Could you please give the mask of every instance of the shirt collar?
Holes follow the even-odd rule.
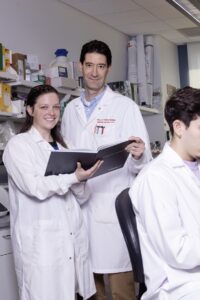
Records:
[[[170,164],[174,167],[182,167],[186,166],[185,162],[184,161],[178,154],[170,145],[170,142],[166,142],[162,152],[163,152],[163,155],[166,156],[168,161],[170,161]],[[200,162],[198,159],[197,162],[198,166],[200,163]]]
[[[30,128],[28,132],[32,137],[35,141],[36,142],[44,142],[48,145],[50,144],[45,140],[37,129],[32,125],[32,127]]]
[[[102,92],[94,97],[89,101],[86,100],[85,95],[85,91],[82,92],[80,97],[82,102],[84,106],[89,107],[94,105],[94,104],[99,102],[103,96],[105,92],[107,86],[105,86]]]
[[[37,143],[38,142],[43,141],[43,139],[41,135],[37,129],[32,125],[28,132],[34,139]]]

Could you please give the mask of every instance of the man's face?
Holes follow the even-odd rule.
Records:
[[[88,53],[85,55],[85,59],[83,63],[83,64],[80,65],[84,79],[85,86],[86,90],[92,91],[93,93],[97,94],[101,92],[105,84],[108,72],[109,72],[110,67],[107,66],[106,56],[98,53]]]
[[[200,159],[200,117],[199,117],[195,120],[191,121],[189,126],[188,128],[183,124],[182,123],[181,143],[183,151],[183,156],[182,158],[186,160],[193,160]]]

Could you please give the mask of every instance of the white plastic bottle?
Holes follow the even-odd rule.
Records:
[[[57,49],[55,52],[56,58],[51,62],[49,66],[50,68],[53,67],[62,67],[60,68],[59,68],[59,72],[64,73],[59,75],[62,77],[71,78],[73,78],[73,71],[72,66],[67,56],[68,52],[66,49]],[[63,70],[62,68],[63,66]]]

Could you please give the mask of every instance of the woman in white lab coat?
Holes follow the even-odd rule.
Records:
[[[66,148],[65,143],[58,132],[58,123],[60,116],[60,106],[57,92],[52,86],[42,85],[31,89],[27,99],[27,117],[22,132],[11,139],[8,143],[4,152],[3,159],[9,178],[9,186],[11,225],[11,233],[15,265],[21,300],[75,300],[75,292],[79,292],[85,299],[90,297],[95,291],[92,274],[88,258],[88,240],[79,205],[76,200],[83,203],[88,198],[89,194],[85,187],[85,183],[79,183],[90,177],[99,168],[99,162],[86,172],[78,163],[75,173],[56,176],[44,176],[45,170],[51,151]]]
[[[174,94],[166,104],[165,113],[165,117],[169,125],[172,136],[171,141],[165,145],[163,152],[138,175],[130,191],[130,194],[136,215],[138,229],[142,254],[147,291],[141,299],[146,300],[195,300],[200,299],[200,90],[185,87]]]

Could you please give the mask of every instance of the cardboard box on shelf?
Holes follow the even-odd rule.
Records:
[[[31,71],[39,71],[39,60],[37,55],[33,54],[27,54],[27,63],[30,67]]]
[[[26,55],[19,53],[13,53],[12,56],[12,65],[14,69],[15,69],[18,74],[19,78],[19,80],[24,80],[26,79],[25,66]]]
[[[3,46],[3,50],[2,48],[3,52],[3,71],[5,71],[5,72],[9,70],[9,68],[12,63],[12,51],[9,49]]]
[[[1,42],[0,45],[0,71],[3,71],[3,46]]]
[[[3,107],[3,99],[2,86],[3,85],[0,81],[0,110],[1,112],[1,108]]]
[[[19,114],[24,114],[25,112],[24,101],[20,99],[16,100],[12,100],[11,102],[12,108],[12,113]]]
[[[12,111],[11,98],[11,86],[7,84],[3,83],[0,83],[0,111],[6,112],[10,112]]]

